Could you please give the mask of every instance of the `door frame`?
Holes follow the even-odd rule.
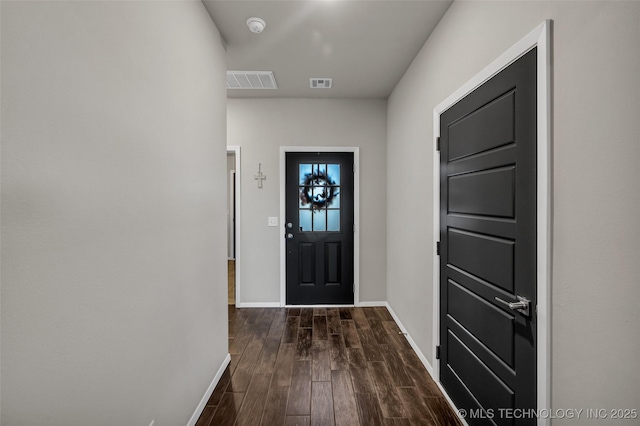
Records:
[[[551,310],[550,297],[551,275],[551,210],[552,206],[551,167],[551,33],[552,21],[547,19],[437,106],[433,110],[434,142],[440,135],[440,115],[450,107],[531,50],[537,47],[537,268],[537,349],[536,353],[537,373],[537,409],[551,409],[550,388]],[[433,338],[432,357],[435,380],[440,381],[440,362],[436,357],[436,349],[440,344],[440,272],[439,257],[433,247]],[[435,242],[439,239],[440,227],[440,156],[434,145],[433,166],[434,173],[433,197],[433,232]],[[537,425],[550,425],[550,419],[538,419]]]
[[[279,166],[280,178],[280,218],[279,223],[281,231],[280,235],[280,307],[286,306],[286,241],[284,237],[284,224],[286,220],[286,154],[292,152],[349,152],[353,153],[354,159],[354,192],[353,196],[354,204],[354,258],[353,262],[354,266],[354,306],[359,306],[359,287],[360,231],[359,221],[360,215],[359,190],[360,186],[359,147],[313,146],[280,146],[280,162]],[[326,305],[330,307],[338,307],[344,305]],[[304,305],[295,305],[295,307],[304,307]]]
[[[229,201],[228,199],[229,211],[228,228],[231,228],[232,224],[235,224],[235,186],[236,180],[235,176],[236,174],[235,170],[231,170],[228,174],[229,194]],[[227,255],[229,260],[235,260],[235,225],[233,225],[233,233],[229,239],[227,248],[229,252],[231,252],[232,256]],[[235,155],[234,157],[234,164],[235,162]]]
[[[241,223],[241,171],[240,150],[240,146],[227,146],[227,153],[233,153],[235,156],[235,237],[235,305],[237,307],[242,303],[240,299],[241,275]]]

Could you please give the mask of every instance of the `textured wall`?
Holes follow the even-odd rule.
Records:
[[[218,33],[200,2],[2,2],[2,424],[7,426],[134,425],[185,425],[188,421],[227,354],[225,198],[226,190],[226,122],[225,53]]]
[[[360,301],[384,301],[386,296],[386,161],[385,157],[386,129],[386,102],[382,100],[254,99],[228,99],[228,144],[241,146],[241,210],[241,303],[276,303],[280,301],[280,263],[279,240],[283,235],[281,227],[267,227],[267,217],[279,215],[279,146],[345,146],[360,147]],[[254,178],[260,162],[266,177],[263,189],[258,189]]]
[[[417,183],[416,171],[432,165],[433,108],[546,18],[554,19],[553,161],[552,403],[555,408],[640,408],[640,324],[633,319],[636,301],[640,299],[640,227],[636,224],[640,213],[640,173],[636,163],[640,157],[640,84],[640,56],[636,55],[640,38],[640,2],[467,2],[454,2],[389,99],[388,128],[389,185],[388,204],[388,300],[428,359],[432,352],[432,281],[433,218],[432,173],[428,170]]]

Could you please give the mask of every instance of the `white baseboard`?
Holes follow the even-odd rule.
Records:
[[[446,400],[457,415],[458,411],[459,413],[458,409],[445,390],[439,381],[434,381],[441,391]],[[458,419],[462,422],[463,426],[469,426],[465,418],[461,418],[458,414]]]
[[[238,308],[277,308],[281,307],[280,303],[278,302],[245,302],[236,304],[237,309]]]
[[[324,304],[312,305],[287,305],[284,307],[291,308],[332,308],[355,307],[386,307],[387,303],[382,301],[378,302],[374,301],[375,302],[359,302],[355,304],[330,304],[322,305]]]
[[[432,377],[434,376],[434,372],[433,368],[410,335],[394,311],[388,303],[389,302],[384,302],[384,306],[386,306],[395,321],[403,334],[404,334],[412,348],[419,358],[424,365],[427,370]]]
[[[386,301],[361,301],[355,306],[362,307],[388,307],[388,305]]]
[[[361,307],[386,307],[388,306],[387,302],[381,301],[369,301],[365,302],[360,302],[354,305],[344,304],[345,305],[331,304],[301,305],[286,305],[283,307],[291,308],[329,308],[352,307],[356,306]],[[279,302],[244,302],[236,305],[237,308],[277,308],[282,307]]]
[[[214,390],[221,378],[225,370],[229,364],[231,359],[228,353],[214,377],[212,381],[201,400],[192,416],[186,426],[194,426],[200,417],[206,405]]]
[[[318,304],[316,305],[285,305],[286,308],[337,308],[354,307],[354,305],[342,304]]]
[[[367,301],[365,302],[360,302],[356,304],[326,304],[304,305],[286,305],[283,307],[292,308],[329,308],[352,307],[356,306],[361,307],[389,307],[386,301]],[[279,302],[244,302],[236,304],[236,308],[277,308],[282,307]]]
[[[384,302],[386,306],[393,318],[396,323],[404,335],[414,351],[418,356],[430,375],[441,391],[447,401],[453,410],[457,413],[458,409],[453,402],[445,390],[442,386],[439,381],[435,380],[434,376],[434,372],[433,368],[410,335],[394,311],[388,303],[389,302]],[[465,426],[469,426],[464,419],[460,419]]]

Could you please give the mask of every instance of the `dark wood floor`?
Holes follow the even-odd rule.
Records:
[[[231,361],[195,426],[256,425],[316,425],[320,426],[343,425],[457,425],[461,424],[387,310],[382,307],[351,308],[253,309],[238,309],[229,305],[229,349]]]
[[[228,305],[235,305],[235,260],[229,258],[228,263]]]

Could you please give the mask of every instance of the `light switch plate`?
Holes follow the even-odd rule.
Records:
[[[268,217],[268,226],[273,227],[277,227],[278,225],[278,217]]]

